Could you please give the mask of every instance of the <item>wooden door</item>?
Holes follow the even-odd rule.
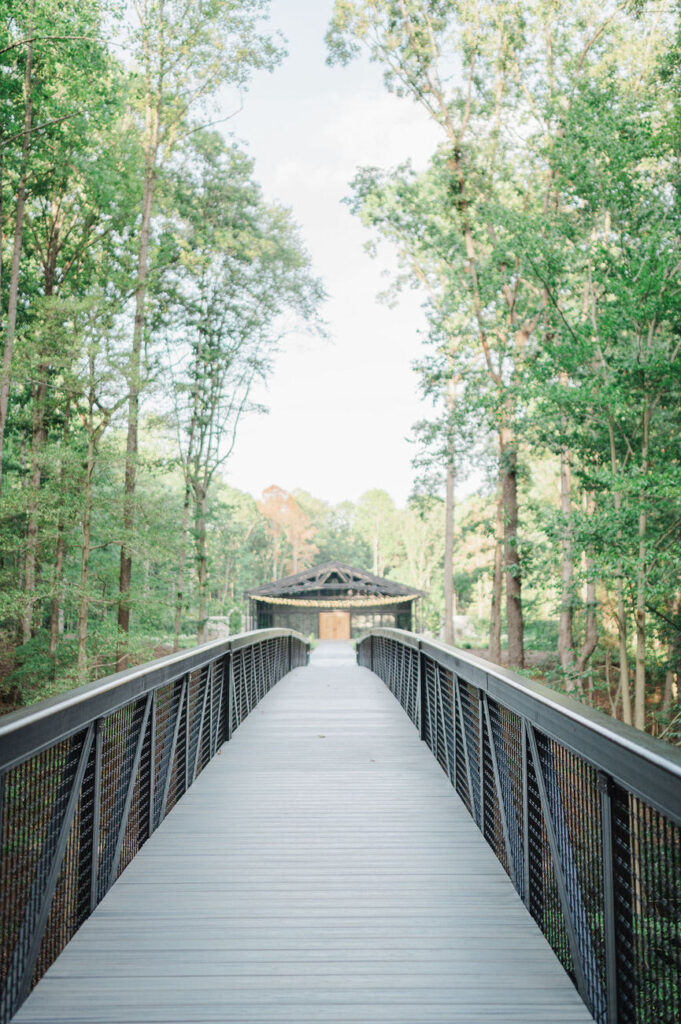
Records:
[[[322,640],[346,640],[350,639],[350,612],[334,611],[332,612],[322,612],[319,616],[319,638]]]

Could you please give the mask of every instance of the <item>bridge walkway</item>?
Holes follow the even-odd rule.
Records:
[[[373,673],[356,666],[350,645],[326,643],[313,652],[310,667],[295,669],[268,693],[139,853],[12,1019],[18,1024],[209,1024],[215,1022],[314,1024],[431,1024],[490,1024],[583,1024],[592,1018],[446,778],[393,696]]]

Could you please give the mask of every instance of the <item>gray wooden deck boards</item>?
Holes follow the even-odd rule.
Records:
[[[14,1017],[17,1024],[244,1023],[427,1024],[431,1022],[581,1024],[592,1019],[448,782],[394,698],[373,674],[354,665],[348,645],[324,644],[315,652],[311,666],[291,673],[259,705],[150,840]]]

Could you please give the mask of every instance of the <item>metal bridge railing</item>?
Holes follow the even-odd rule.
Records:
[[[5,1024],[152,833],[261,698],[287,671],[308,661],[309,645],[303,637],[287,629],[268,629],[218,641],[117,674],[5,717],[0,723],[0,1020]]]
[[[358,640],[357,661],[379,675],[398,699],[438,761],[599,1024],[679,1024],[681,1014],[681,752],[554,691],[466,653],[398,630],[378,629]]]

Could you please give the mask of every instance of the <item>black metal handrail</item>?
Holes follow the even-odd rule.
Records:
[[[396,696],[437,759],[572,980],[598,1024],[675,1024],[681,1020],[681,752],[564,695],[460,650],[398,630],[379,628],[358,639],[356,660],[379,675]]]
[[[214,642],[116,674],[4,717],[0,722],[0,1022],[8,1022],[32,988],[142,846],[220,748],[268,690],[290,669],[308,663],[309,645],[304,637],[288,629],[265,629]]]

